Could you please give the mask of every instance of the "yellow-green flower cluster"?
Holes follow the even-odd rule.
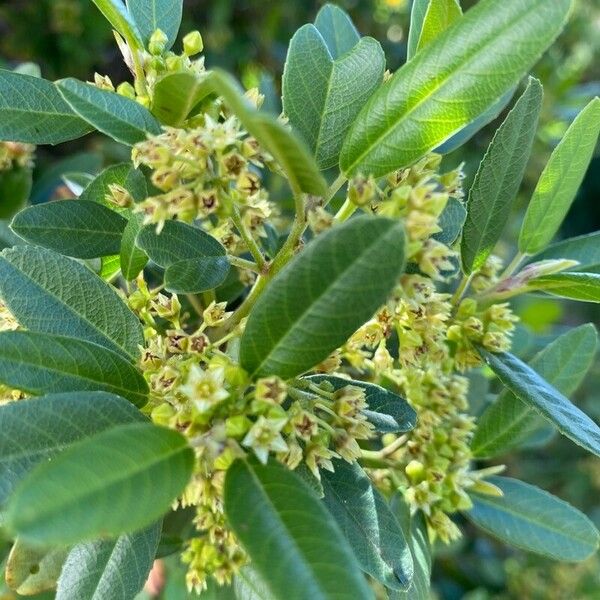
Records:
[[[18,167],[25,168],[29,168],[33,167],[33,157],[35,149],[33,145],[24,143],[7,141],[5,142],[0,142],[0,171],[7,171]]]

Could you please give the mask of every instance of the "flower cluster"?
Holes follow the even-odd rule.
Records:
[[[30,144],[15,142],[10,142],[0,142],[0,171],[7,171],[17,167],[26,168],[31,168],[33,165],[33,156],[36,147]]]

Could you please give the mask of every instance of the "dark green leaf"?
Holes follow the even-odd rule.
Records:
[[[122,237],[127,221],[114,211],[96,202],[83,200],[63,200],[29,207],[17,214],[10,225],[13,231],[30,243],[39,245],[76,258],[92,258],[114,254],[119,252]]]
[[[110,195],[110,186],[117,185],[127,190],[135,201],[141,201],[147,197],[147,185],[144,177],[141,171],[135,169],[131,163],[121,163],[109,167],[104,170],[85,188],[78,200],[88,200],[111,206],[105,198]]]
[[[570,7],[570,0],[559,0],[549,3],[545,0],[527,0],[499,4],[496,0],[482,0],[398,71],[389,82],[374,94],[362,110],[349,132],[342,149],[340,164],[344,173],[350,176],[358,173],[383,175],[412,163],[438,146],[488,110],[529,70],[561,30]]]
[[[467,275],[483,265],[498,241],[509,217],[512,205],[522,181],[535,137],[542,101],[542,87],[538,80],[530,78],[527,88],[496,133],[481,163],[470,191],[467,207],[468,213],[463,232],[461,244],[461,258],[463,270]]]
[[[503,493],[502,497],[486,496],[479,494],[472,494],[473,508],[465,515],[481,528],[505,542],[519,548],[561,561],[580,561],[586,559],[597,551],[599,543],[599,534],[594,525],[586,516],[573,507],[552,495],[535,487],[514,479],[494,476],[488,479],[490,483],[500,488]]]
[[[545,419],[554,424],[561,433],[593,454],[600,456],[600,429],[597,424],[528,366],[516,357],[508,353],[500,354],[494,354],[479,348],[480,353],[505,386],[520,400],[540,413]]]
[[[248,566],[241,569],[236,575],[234,579],[233,586],[236,600],[277,600],[270,591],[268,587],[255,570]],[[224,600],[220,596],[218,600]]]
[[[251,558],[253,566],[268,585],[274,596],[294,600],[321,600],[337,598],[358,598],[367,600],[374,597],[361,573],[360,568],[349,546],[330,515],[310,489],[293,473],[276,463],[257,465],[238,460],[227,471],[224,493],[226,513],[230,524]]]
[[[18,484],[9,500],[5,514],[7,528],[31,542],[65,544],[134,532],[154,522],[165,513],[175,498],[182,492],[192,473],[194,455],[185,438],[177,432],[143,423],[118,426],[74,444],[51,461],[37,466]]]
[[[344,343],[353,332],[371,317],[392,290],[404,268],[405,258],[405,238],[402,224],[385,218],[362,216],[353,219],[320,235],[276,275],[251,311],[241,343],[240,354],[241,365],[249,372],[258,376],[275,374],[287,378],[303,373],[326,358],[330,353]]]
[[[174,263],[168,266],[165,272],[164,282],[166,289],[174,293],[191,294],[200,293],[209,290],[214,289],[224,282],[230,270],[230,265],[226,256],[207,256],[196,259],[185,260]]]
[[[25,331],[6,331],[0,333],[0,381],[8,386],[36,395],[54,392],[85,391],[105,391],[120,395],[140,407],[145,405],[147,401],[148,387],[141,373],[121,355],[96,344],[71,338]]]
[[[175,41],[181,24],[183,0],[126,0],[127,8],[134,20],[141,34],[143,41],[147,44],[151,35],[155,30],[159,29],[165,33],[169,41],[167,45],[167,49],[171,47]]]
[[[127,401],[117,396],[103,392],[73,392],[49,395],[42,398],[21,400],[7,405],[0,408],[0,429],[3,433],[0,437],[0,503],[4,503],[16,485],[36,464],[44,462],[77,441],[116,425],[144,420],[143,415]]]
[[[596,232],[564,240],[551,245],[541,252],[531,257],[528,262],[532,263],[544,260],[557,259],[577,260],[580,264],[573,268],[575,271],[587,271],[591,268],[600,266],[600,232]]]
[[[444,210],[441,214],[438,223],[441,231],[433,235],[433,238],[446,245],[450,246],[457,240],[460,235],[467,216],[467,212],[462,202],[454,198],[449,198],[448,202]]]
[[[139,355],[139,345],[144,344],[141,324],[115,291],[86,267],[72,259],[60,255],[50,250],[28,246],[18,246],[11,249],[6,249],[0,253],[0,295],[9,309],[21,324],[30,330],[72,337],[94,342],[132,357]]]
[[[79,116],[98,130],[119,142],[129,145],[145,140],[148,134],[158,134],[162,132],[160,125],[148,110],[137,102],[114,92],[100,89],[93,85],[81,82],[72,78],[57,81],[55,85],[64,99]]]
[[[600,274],[592,273],[565,272],[536,278],[528,284],[533,289],[541,290],[550,294],[574,300],[598,303],[600,302]]]
[[[354,47],[359,42],[360,38],[359,34],[347,13],[339,7],[333,4],[325,4],[319,11],[315,20],[315,26],[324,40],[326,44],[331,57],[335,60],[339,58]]]
[[[115,540],[84,542],[74,547],[68,555],[58,582],[56,600],[98,600],[106,598],[112,600],[131,600],[142,588],[147,578],[155,557],[161,530],[160,522],[140,532],[121,536]]]
[[[141,224],[143,220],[143,216],[136,214],[132,214],[123,233],[120,250],[120,268],[125,279],[132,280],[136,278],[148,262],[148,257],[145,252],[136,246],[136,239],[141,229]]]
[[[13,167],[12,169],[0,171],[0,219],[6,219],[11,217],[24,207],[29,197],[32,185],[32,172],[30,168],[18,167]]]
[[[540,352],[531,361],[529,366],[561,393],[568,396],[574,392],[583,380],[594,361],[598,344],[597,333],[593,325],[589,324],[578,327],[559,337]],[[497,399],[479,418],[471,447],[474,454],[479,457],[488,457],[498,455],[522,444],[539,426],[540,418],[537,411],[529,404],[523,402],[506,389]]]
[[[413,574],[413,566],[411,553],[399,524],[383,497],[373,486],[369,478],[359,465],[355,463],[351,465],[340,459],[334,462],[335,472],[323,472],[324,503],[336,520],[364,571],[390,589],[405,590],[410,586]]]
[[[37,144],[56,144],[81,137],[91,131],[89,125],[76,114],[71,109],[51,82],[35,77],[0,69],[0,139]]]

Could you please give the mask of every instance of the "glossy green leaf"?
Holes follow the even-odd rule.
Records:
[[[405,238],[402,224],[385,218],[360,216],[321,234],[278,273],[258,300],[250,314],[241,342],[240,355],[241,364],[248,372],[257,376],[276,375],[287,378],[303,373],[326,358],[330,353],[344,343],[353,332],[371,317],[392,290],[404,268],[405,258]]]
[[[315,26],[325,42],[332,58],[336,60],[347,52],[354,48],[361,38],[348,14],[341,8],[333,4],[325,4],[319,11],[315,19]]]
[[[540,489],[515,479],[494,476],[487,479],[503,491],[503,497],[487,496],[472,493],[473,508],[464,514],[478,526],[503,541],[516,547],[561,561],[581,561],[595,553],[599,547],[600,536],[594,524],[582,513],[567,503]]]
[[[410,61],[415,56],[421,34],[426,13],[429,6],[430,0],[413,0],[411,10],[409,33],[407,44],[407,61]]]
[[[167,49],[171,48],[177,37],[182,19],[182,14],[183,0],[127,0],[126,4],[129,12],[136,24],[141,34],[143,41],[147,44],[151,35],[155,30],[159,29],[165,33],[168,39]]]
[[[457,240],[461,233],[467,216],[467,212],[462,202],[457,199],[450,197],[445,208],[439,217],[438,224],[442,230],[431,237],[444,244],[450,246]]]
[[[135,23],[128,12],[122,0],[92,0],[97,7],[114,29],[129,43],[135,45],[139,48],[143,47],[143,43],[142,36]]]
[[[134,358],[139,354],[139,345],[143,344],[142,327],[137,317],[133,314],[114,290],[82,264],[49,250],[30,246],[19,246],[0,252],[0,296],[20,324],[33,331],[68,336],[93,342]]]
[[[297,30],[290,43],[283,78],[283,109],[292,126],[306,141],[322,170],[337,164],[341,147],[346,133],[362,107],[376,89],[382,84],[385,67],[385,57],[379,43],[371,38],[364,38],[335,59],[324,38],[315,25],[308,24]]]
[[[341,459],[334,462],[335,472],[322,471],[322,478],[324,493],[324,503],[336,520],[364,571],[389,589],[404,590],[409,589],[413,574],[413,565],[411,553],[399,523],[387,504],[384,498],[373,486],[368,476],[357,463],[351,465]]]
[[[600,456],[600,429],[597,424],[531,368],[516,357],[508,353],[496,354],[479,349],[481,355],[503,384],[520,400],[535,410],[551,423],[564,435],[593,454]]]
[[[100,600],[105,598],[112,600],[131,600],[143,587],[154,561],[161,530],[160,522],[140,532],[122,535],[115,540],[84,542],[74,547],[67,556],[57,587],[56,600]]]
[[[421,50],[428,45],[451,26],[451,25],[462,17],[462,10],[457,0],[430,0],[429,5],[424,15],[422,27],[417,48],[417,52]]]
[[[541,252],[531,257],[528,262],[531,263],[538,262],[542,260],[561,259],[575,260],[581,263],[572,270],[587,272],[589,268],[597,268],[600,264],[600,232],[588,234],[564,240],[551,245]]]
[[[527,0],[499,3],[495,0],[482,0],[398,71],[389,82],[374,94],[362,110],[348,133],[342,149],[340,163],[344,173],[351,176],[359,172],[380,176],[412,163],[438,146],[488,110],[529,70],[562,29],[570,6],[570,0]]]
[[[471,445],[473,453],[479,457],[495,456],[517,447],[530,437],[531,433],[539,428],[540,417],[532,405],[523,402],[506,389],[483,413],[478,419],[477,426]],[[598,345],[598,338],[595,326],[588,324],[573,329],[558,338],[548,345],[531,360],[530,367],[561,393],[567,396],[571,395],[581,383],[594,361]]]
[[[247,100],[243,97],[243,93],[236,81],[225,72],[218,70],[211,72],[209,81],[216,93],[223,97],[224,101],[240,120],[249,133],[271,154],[284,170],[294,191],[323,196],[327,193],[327,185],[319,170],[306,145],[293,134],[290,130],[269,114],[260,112],[253,108]]]
[[[146,181],[142,172],[134,168],[131,163],[120,163],[109,167],[104,170],[88,184],[80,196],[79,200],[84,201],[94,201],[108,206],[114,208],[114,204],[110,205],[106,196],[110,196],[111,186],[119,186],[127,190],[136,202],[144,200],[148,194]]]
[[[596,98],[578,115],[553,153],[542,174],[529,204],[519,237],[519,248],[522,253],[533,254],[544,249],[554,237],[568,212],[580,187],[593,155],[600,131],[600,99]]]
[[[536,278],[530,282],[529,286],[534,289],[541,290],[550,294],[574,300],[597,303],[600,303],[600,274],[594,273],[563,272]]]
[[[86,391],[106,391],[122,396],[137,406],[144,406],[147,401],[148,387],[141,373],[128,361],[120,355],[100,345],[71,338],[25,331],[6,331],[0,333],[0,382],[33,395],[40,395],[53,392]]]
[[[134,532],[154,522],[166,512],[174,499],[182,492],[192,473],[194,455],[185,438],[177,432],[145,423],[135,423],[115,427],[72,445],[49,462],[37,466],[18,484],[8,502],[5,515],[7,528],[31,542],[65,544]]]
[[[32,186],[32,168],[14,167],[12,169],[0,171],[0,219],[9,219],[26,205]]]
[[[308,600],[342,598],[370,599],[374,597],[349,546],[331,516],[310,489],[293,473],[276,463],[257,465],[238,460],[227,471],[224,493],[225,509],[228,521],[252,560],[252,565],[268,585],[274,596],[295,600]]]
[[[136,278],[148,262],[148,255],[136,245],[136,240],[142,226],[143,216],[138,214],[131,214],[122,236],[119,259],[121,271],[126,280],[132,280]]]
[[[63,98],[79,116],[99,131],[124,144],[131,145],[146,139],[148,134],[158,134],[162,132],[160,125],[148,110],[137,102],[114,92],[100,89],[91,84],[81,82],[72,78],[67,78],[59,81],[55,84]]]
[[[11,224],[12,230],[28,242],[45,247],[66,255],[78,258],[92,258],[114,254],[119,252],[122,237],[127,221],[114,211],[96,202],[81,200],[63,200],[29,207],[17,214]]]
[[[54,589],[64,561],[68,552],[68,548],[56,548],[50,549],[33,546],[17,538],[7,560],[5,571],[5,579],[8,586],[19,594],[26,596],[38,594],[44,591]]]
[[[167,267],[165,274],[164,281],[166,289],[174,293],[189,294],[199,293],[214,289],[224,282],[230,270],[230,265],[226,256],[206,256],[198,259],[186,260],[176,262]]]
[[[0,69],[0,139],[37,144],[56,144],[81,137],[91,131],[89,125],[77,115],[65,101],[52,83],[43,79]]]
[[[365,398],[368,408],[363,411],[369,422],[373,424],[376,430],[381,433],[398,433],[410,431],[416,426],[417,414],[404,398],[376,384],[329,375],[311,375],[305,379],[318,384],[327,381],[335,391],[349,385],[361,387],[365,392]]]
[[[512,205],[521,184],[531,152],[541,109],[543,92],[542,87],[538,80],[530,78],[527,88],[496,133],[481,163],[470,191],[467,206],[468,212],[461,242],[461,259],[463,271],[468,275],[483,265],[498,241],[509,217]]]
[[[195,106],[204,98],[212,92],[204,77],[191,71],[169,73],[159,78],[156,83],[152,100],[151,110],[161,123],[171,126],[180,126],[187,118]]]
[[[103,257],[100,259],[101,265],[98,274],[104,281],[110,282],[114,280],[116,276],[120,273],[120,255],[112,255],[110,256]]]
[[[74,443],[89,436],[117,425],[145,420],[144,416],[129,402],[117,396],[103,392],[71,392],[49,395],[41,398],[20,400],[0,408],[0,426],[2,433],[0,437],[0,504],[4,503],[18,482],[38,463],[46,462],[55,455]]]

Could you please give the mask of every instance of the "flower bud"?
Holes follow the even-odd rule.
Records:
[[[148,48],[151,55],[157,56],[161,55],[165,50],[168,42],[168,38],[166,34],[160,29],[156,29],[152,34],[149,41]]]
[[[183,39],[183,50],[185,55],[189,57],[193,56],[203,51],[203,40],[201,35],[199,31],[193,31],[186,35]]]

